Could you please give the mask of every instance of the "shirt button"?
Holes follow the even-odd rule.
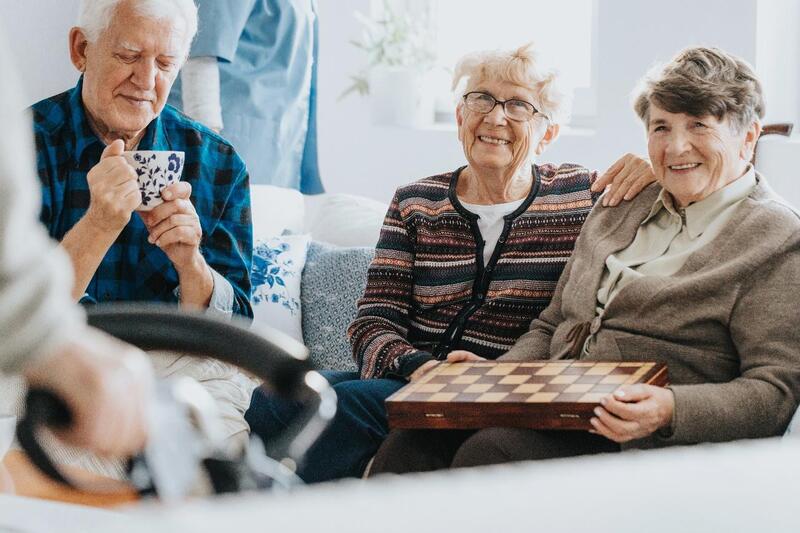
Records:
[[[476,296],[475,296],[478,301],[483,301],[485,297],[486,296],[482,293],[477,293]]]
[[[591,335],[595,335],[600,329],[601,328],[602,320],[600,316],[596,316],[592,321],[590,327],[590,333]]]

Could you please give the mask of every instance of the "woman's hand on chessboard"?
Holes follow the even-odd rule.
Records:
[[[674,396],[671,390],[661,387],[642,384],[621,387],[600,401],[601,405],[595,409],[595,416],[590,420],[595,430],[589,430],[593,433],[600,434],[613,441],[621,443],[646,437],[658,430],[671,424],[674,411]]]
[[[448,363],[466,362],[472,362],[485,361],[486,359],[479,356],[471,352],[464,350],[455,350],[448,353],[447,359],[446,359]]]

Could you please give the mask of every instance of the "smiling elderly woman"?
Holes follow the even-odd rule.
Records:
[[[647,360],[667,363],[672,384],[668,389],[645,385],[626,386],[603,400],[592,421],[595,433],[494,428],[471,433],[404,431],[391,434],[376,458],[374,471],[393,472],[476,465],[652,447],[780,435],[785,429],[800,398],[800,335],[796,297],[800,288],[800,219],[771,190],[750,163],[764,110],[760,83],[748,64],[718,49],[692,48],[681,53],[646,80],[634,107],[647,127],[649,153],[658,182],[648,187],[636,199],[614,210],[596,205],[583,229],[549,306],[532,323],[530,329],[501,360],[581,358],[591,360],[632,361]]]
[[[595,183],[596,174],[576,164],[534,164],[532,160],[556,139],[566,109],[552,73],[541,68],[529,46],[513,51],[479,53],[466,58],[457,66],[454,83],[467,82],[457,109],[458,133],[468,164],[451,172],[429,177],[400,188],[391,203],[368,275],[368,283],[349,334],[362,379],[355,373],[327,373],[339,397],[340,409],[330,429],[312,449],[299,473],[307,482],[360,474],[388,431],[383,399],[456,350],[470,350],[492,360],[509,349],[549,302],[582,224],[599,194],[589,189],[593,182],[598,190],[614,176],[619,197],[635,194],[654,179],[648,162],[626,155],[605,178]],[[253,430],[266,438],[279,432],[291,416],[266,393],[256,389],[247,418]]]

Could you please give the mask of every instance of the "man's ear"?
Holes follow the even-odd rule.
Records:
[[[740,158],[745,161],[752,161],[758,139],[759,139],[762,129],[761,123],[755,120],[746,131],[744,141],[740,153]]]
[[[535,155],[541,155],[545,149],[547,145],[554,141],[558,137],[560,130],[560,126],[557,124],[550,124],[547,128],[542,138],[541,138],[534,151]]]
[[[86,58],[86,49],[88,44],[88,40],[82,29],[78,27],[71,27],[69,34],[69,49],[71,62],[80,73],[85,71],[87,59]]]

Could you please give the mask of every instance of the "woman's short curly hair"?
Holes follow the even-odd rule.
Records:
[[[668,63],[651,71],[641,80],[634,99],[634,110],[644,123],[648,125],[650,106],[654,104],[670,113],[684,113],[697,117],[711,115],[720,120],[727,117],[732,125],[740,131],[764,116],[765,107],[761,83],[750,65],[743,60],[718,48],[698,47],[684,49]]]
[[[558,85],[558,76],[556,72],[542,67],[533,48],[533,44],[529,43],[515,50],[496,50],[476,52],[467,55],[460,59],[455,68],[452,85],[454,92],[466,81],[466,85],[461,94],[468,92],[487,80],[511,82],[522,87],[530,88],[537,95],[538,101],[532,103],[554,123],[564,123],[569,117],[569,107],[567,98]]]

